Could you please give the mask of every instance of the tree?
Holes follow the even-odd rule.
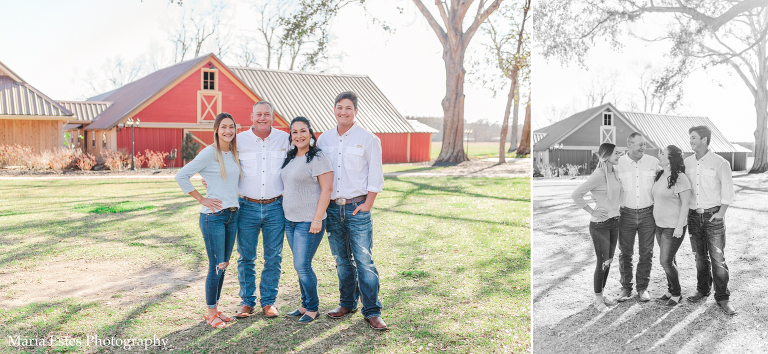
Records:
[[[528,101],[526,105],[526,110],[522,136],[520,144],[516,151],[517,155],[521,157],[527,155],[531,154],[531,94],[529,91],[528,97]]]
[[[509,79],[510,85],[500,136],[499,163],[505,162],[506,151],[505,146],[509,123],[510,112],[513,112],[512,135],[510,150],[517,150],[517,138],[519,102],[520,71],[527,72],[529,68],[529,61],[530,53],[528,49],[529,36],[525,28],[526,21],[528,20],[531,0],[523,0],[522,9],[517,8],[517,4],[502,6],[495,15],[483,24],[481,28],[484,33],[488,35],[490,42],[484,46],[491,52],[492,56],[486,56],[486,62],[498,68],[504,78]],[[506,32],[501,29],[505,23],[510,27]],[[522,12],[522,18],[517,22],[518,12]],[[497,16],[502,23],[497,23]]]
[[[639,76],[638,88],[641,94],[643,100],[642,105],[642,111],[644,112],[668,114],[677,110],[682,102],[684,94],[683,87],[683,83],[688,74],[687,69],[683,68],[671,66],[662,70],[653,66],[649,62],[642,66]],[[641,105],[635,105],[639,109]]]
[[[191,133],[187,133],[184,138],[182,145],[182,159],[184,163],[193,160],[197,155],[201,147],[201,145],[196,141],[194,137]]]
[[[179,23],[173,27],[168,32],[169,38],[173,46],[174,59],[174,63],[184,61],[188,55],[192,58],[198,57],[202,53],[204,53],[204,49],[209,48],[216,52],[220,57],[226,54],[231,45],[231,38],[229,34],[223,32],[222,19],[227,6],[222,2],[213,4],[210,9],[202,10],[193,7],[189,11],[185,8]]]
[[[537,42],[541,47],[544,57],[556,57],[563,61],[576,60],[583,64],[583,57],[599,38],[606,39],[616,47],[620,47],[619,36],[628,30],[625,24],[637,21],[647,14],[663,14],[675,24],[665,38],[673,43],[670,54],[678,61],[676,67],[681,67],[690,60],[704,68],[715,65],[728,65],[740,77],[754,97],[757,123],[755,133],[755,160],[750,173],[760,173],[768,171],[768,62],[768,42],[766,38],[768,27],[767,0],[746,0],[738,2],[727,0],[663,0],[655,2],[651,0],[631,1],[610,0],[598,2],[588,2],[573,0],[539,2],[534,23]],[[563,18],[568,18],[567,23],[559,20]]]
[[[88,70],[84,77],[77,74],[78,78],[87,86],[86,91],[85,98],[118,88],[137,79],[146,71],[147,67],[145,57],[141,55],[132,60],[125,60],[119,54],[113,58],[107,58],[102,65],[100,73],[97,74],[94,70]]]
[[[413,0],[415,4],[436,34],[443,47],[443,56],[446,72],[446,94],[442,102],[442,106],[444,114],[443,137],[442,148],[436,162],[443,162],[456,163],[468,160],[462,145],[464,109],[464,86],[465,76],[464,61],[466,48],[482,23],[500,6],[501,0],[494,0],[488,7],[485,0],[480,0],[472,22],[465,32],[463,29],[465,17],[474,1],[468,0],[434,1],[445,28],[441,26],[421,0]]]

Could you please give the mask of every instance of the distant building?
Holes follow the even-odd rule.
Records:
[[[729,161],[733,170],[737,171],[746,170],[748,149],[741,147],[737,148],[727,140],[715,125],[706,117],[696,117],[630,112],[621,112],[610,102],[575,114],[561,121],[533,132],[533,154],[535,158],[535,166],[540,163],[563,166],[567,164],[585,166],[585,173],[591,173],[590,163],[601,144],[607,142],[615,144],[621,151],[626,151],[626,138],[633,132],[641,132],[645,137],[648,144],[645,153],[657,157],[659,150],[669,145],[675,145],[683,150],[685,158],[693,153],[690,147],[688,129],[694,126],[704,125],[712,129],[712,138],[709,146],[711,150]]]
[[[0,63],[0,145],[12,145],[16,144],[29,147],[38,152],[63,146],[64,142],[63,129],[66,123],[73,119],[73,113],[27,83],[2,63]]]
[[[344,91],[355,91],[360,97],[357,122],[381,139],[384,163],[430,161],[431,135],[437,131],[415,121],[406,120],[378,88],[369,77],[361,75],[335,75],[234,67],[227,67],[212,53],[164,68],[114,90],[83,101],[54,101],[37,91],[0,63],[0,99],[0,121],[0,144],[32,145],[38,151],[64,145],[65,133],[69,133],[69,143],[92,154],[97,154],[104,150],[131,149],[131,129],[125,125],[128,118],[141,121],[134,133],[135,151],[143,153],[145,149],[169,152],[173,149],[181,150],[183,137],[190,132],[203,147],[213,142],[213,122],[219,113],[228,112],[234,117],[240,131],[251,127],[250,115],[254,103],[263,100],[273,102],[275,110],[275,128],[287,131],[292,118],[300,116],[309,117],[317,134],[336,127],[333,109],[335,96]]]

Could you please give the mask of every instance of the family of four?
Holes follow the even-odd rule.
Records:
[[[599,160],[598,168],[571,195],[576,204],[592,216],[589,228],[597,259],[594,275],[594,305],[600,312],[620,301],[631,299],[633,292],[633,251],[636,238],[638,242],[639,258],[635,275],[635,287],[640,301],[647,302],[652,298],[648,290],[652,265],[654,239],[660,246],[660,263],[666,274],[668,290],[665,294],[657,298],[668,306],[675,306],[683,300],[675,256],[682,243],[687,229],[695,258],[697,273],[696,292],[686,298],[691,302],[698,302],[709,296],[714,282],[714,298],[725,314],[732,315],[737,312],[730,302],[728,286],[729,274],[725,259],[725,214],[734,197],[731,169],[729,162],[709,149],[712,132],[706,125],[689,128],[690,145],[694,153],[684,159],[681,149],[672,144],[660,151],[658,159],[645,154],[646,142],[640,133],[632,133],[627,139],[627,155],[623,155],[613,144],[603,143],[597,153]],[[619,269],[622,288],[619,298],[614,301],[603,294],[617,242],[619,247]],[[592,208],[583,197],[590,191],[597,204]]]
[[[301,307],[287,315],[299,317],[299,323],[309,323],[318,316],[319,306],[317,279],[312,267],[312,260],[326,230],[331,251],[336,261],[340,295],[339,306],[326,314],[332,318],[338,319],[357,311],[359,299],[363,305],[362,313],[372,329],[385,331],[387,327],[381,316],[381,305],[378,300],[379,278],[372,256],[373,228],[370,211],[377,195],[383,189],[382,152],[379,138],[356,123],[355,118],[358,112],[358,98],[354,92],[343,92],[336,97],[334,111],[338,126],[324,133],[316,140],[310,121],[304,117],[295,117],[290,124],[290,134],[273,128],[274,112],[272,104],[262,101],[255,103],[251,117],[253,126],[248,130],[238,133],[234,119],[227,113],[218,114],[214,123],[214,143],[204,149],[177,173],[176,179],[182,190],[190,195],[202,205],[199,220],[209,262],[205,288],[208,311],[204,317],[209,326],[223,328],[234,319],[223,315],[218,306],[226,269],[237,240],[241,309],[233,317],[246,318],[253,314],[256,303],[256,269],[258,235],[262,235],[264,264],[259,283],[260,305],[266,318],[276,318],[280,314],[275,306],[281,272],[283,240],[287,239],[292,252],[301,292]],[[204,197],[191,185],[190,178],[200,172],[208,195]]]

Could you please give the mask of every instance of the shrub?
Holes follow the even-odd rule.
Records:
[[[44,153],[42,154],[32,154],[25,160],[24,165],[27,169],[34,170],[45,170],[50,168],[49,156]]]
[[[147,159],[147,164],[149,168],[155,169],[159,169],[165,167],[166,165],[164,161],[165,157],[170,154],[167,152],[155,152],[148,149],[144,151]]]
[[[130,164],[130,154],[129,154],[122,150],[114,151],[107,150],[107,151],[102,152],[102,157],[104,161],[105,166],[114,171],[121,171],[127,168]]]
[[[552,178],[555,174],[556,176],[557,171],[554,165],[541,163],[537,163],[537,166],[541,174],[544,178]]]
[[[574,177],[579,175],[579,169],[583,166],[567,164],[568,175]]]
[[[55,170],[63,170],[71,166],[79,153],[77,150],[69,148],[55,148],[52,150],[46,150],[41,154],[43,158],[47,161],[49,168]]]
[[[136,169],[140,169],[143,164],[147,159],[147,156],[142,156],[140,152],[134,156],[134,165]],[[129,163],[130,165],[130,160]]]
[[[86,170],[91,170],[96,163],[96,160],[93,155],[85,153],[81,153],[77,158],[76,162],[76,166],[81,170],[85,171]]]
[[[22,166],[26,167],[28,158],[29,160],[33,154],[31,148],[27,146],[21,146],[17,144],[13,145],[0,145],[0,167],[11,166]]]

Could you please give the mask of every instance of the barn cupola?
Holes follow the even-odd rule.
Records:
[[[200,70],[201,83],[200,88],[197,92],[197,122],[200,123],[208,122],[213,123],[216,117],[221,111],[221,92],[218,87],[219,81],[219,72],[213,62],[207,62]]]
[[[602,113],[602,123],[600,126],[600,144],[607,143],[616,144],[616,128],[614,122],[613,112],[607,110]]]

